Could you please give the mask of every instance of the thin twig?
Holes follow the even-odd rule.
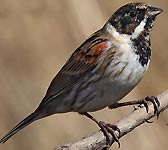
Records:
[[[120,130],[120,138],[127,134],[133,130],[137,127],[146,122],[146,120],[148,120],[154,117],[154,111],[153,106],[150,102],[149,104],[149,112],[147,113],[145,108],[140,108],[132,112],[127,116],[122,119],[116,123],[116,124]],[[106,141],[106,140],[102,132],[101,131],[97,131],[91,135],[83,138],[73,143],[66,144],[59,147],[55,148],[55,150],[101,150],[104,148]],[[159,112],[161,112],[168,108],[168,89],[161,94],[157,96],[160,102]]]

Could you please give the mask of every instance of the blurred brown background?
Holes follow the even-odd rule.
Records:
[[[63,65],[74,50],[92,33],[100,28],[112,14],[116,9],[128,2],[134,2],[136,1],[108,0],[31,0],[27,1],[23,0],[0,0],[0,104],[0,137],[1,137],[36,108],[42,99],[51,80]],[[6,143],[0,146],[0,150],[49,150],[57,146],[67,142],[72,142],[99,129],[95,124],[86,118],[74,113],[67,114],[55,115],[36,122],[26,128],[13,137]],[[134,100],[149,95],[156,95],[167,88],[168,72],[168,51],[167,47],[168,39],[168,1],[164,0],[160,1],[156,0],[145,0],[143,1],[164,9],[164,13],[157,18],[152,36],[152,49],[153,53],[151,65],[143,80],[134,91],[129,94],[124,100]],[[167,140],[168,132],[168,126],[164,125],[168,122],[167,116],[168,112],[164,112],[157,121],[155,119],[153,124],[144,124],[128,135],[121,139],[121,150],[167,150],[168,144]],[[107,122],[114,122],[120,119],[131,111],[133,107],[129,107],[111,111],[107,109],[95,113],[91,113],[98,119],[101,119]],[[117,143],[111,149],[118,149]]]

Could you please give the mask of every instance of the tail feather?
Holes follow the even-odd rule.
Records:
[[[34,112],[31,114],[23,120],[10,131],[1,139],[0,138],[0,143],[4,143],[11,137],[19,131],[33,122],[38,119],[38,117],[36,113]]]

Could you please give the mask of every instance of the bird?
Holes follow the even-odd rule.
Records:
[[[160,103],[156,96],[148,96],[142,99],[136,101],[122,102],[118,102],[128,94],[140,82],[148,68],[151,58],[151,47],[150,36],[156,17],[164,11],[161,9],[142,2],[137,2],[135,3],[129,3],[122,6],[113,14],[103,26],[103,27],[90,36],[75,50],[67,61],[51,82],[44,97],[36,110],[23,120],[4,136],[0,141],[0,143],[4,143],[16,133],[33,122],[45,117],[59,113],[76,112],[92,120],[100,127],[106,138],[108,145],[110,142],[110,136],[113,136],[115,141],[119,144],[119,140],[114,131],[120,132],[119,128],[115,125],[99,121],[89,113],[106,108],[112,109],[124,106],[138,104],[143,104],[148,112],[148,101],[152,102],[154,107],[154,113],[157,113]]]

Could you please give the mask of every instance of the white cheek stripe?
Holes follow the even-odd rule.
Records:
[[[136,39],[144,29],[144,28],[146,24],[147,19],[146,16],[142,22],[141,20],[141,22],[135,29],[133,34],[132,35],[122,34],[121,34],[118,32],[116,30],[112,25],[108,24],[106,24],[107,29],[109,33],[111,33],[116,40],[120,43],[122,40],[122,43],[129,42],[130,42],[130,39]]]
[[[144,28],[146,24],[147,19],[145,18],[135,29],[133,34],[131,36],[132,39],[136,39],[144,29]]]

